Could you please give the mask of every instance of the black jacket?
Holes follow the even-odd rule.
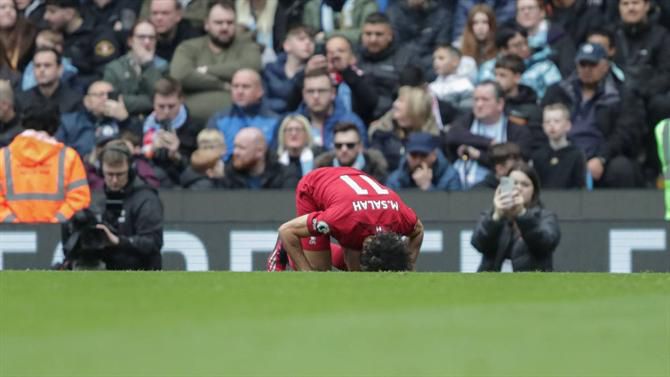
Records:
[[[534,90],[526,85],[520,84],[518,88],[518,94],[513,97],[505,97],[505,112],[508,114],[510,122],[523,126],[527,126],[532,136],[531,149],[532,151],[546,144],[547,140],[542,127],[542,111],[538,104],[537,96]]]
[[[105,189],[105,209],[102,220],[113,227],[120,240],[120,244],[106,249],[103,257],[107,270],[160,270],[162,266],[161,249],[163,245],[163,206],[156,190],[138,178],[134,178],[123,191],[112,193]],[[123,204],[121,208],[108,205],[112,199],[122,200]]]
[[[79,71],[78,76],[84,87],[96,80],[102,77],[105,65],[120,56],[122,52],[122,48],[113,30],[109,27],[105,25],[96,25],[94,18],[84,17],[84,23],[76,30],[70,34],[65,34],[64,39],[64,48],[63,55],[70,58]]]
[[[61,114],[80,111],[84,109],[82,101],[83,97],[78,91],[66,84],[61,82],[56,90],[51,97],[45,97],[37,87],[21,92],[16,95],[15,105],[18,113],[21,113],[29,108],[36,107],[44,107],[48,104],[52,104],[57,105]]]
[[[15,114],[14,118],[7,123],[0,122],[0,148],[8,146],[17,135],[23,131],[20,120],[19,116]]]
[[[654,23],[648,22],[634,25],[620,23],[615,33],[616,37],[616,53],[614,59],[617,65],[623,69],[626,75],[626,84],[646,99],[654,95],[664,93],[670,90],[670,33],[663,27]]]
[[[485,166],[492,168],[493,166],[488,155],[488,150],[491,144],[491,139],[483,136],[472,134],[470,129],[474,121],[474,115],[471,113],[456,120],[453,125],[444,136],[444,140],[447,157],[451,160],[457,158],[457,150],[460,145],[469,145],[476,148],[480,151],[481,155],[478,162]],[[530,157],[532,137],[528,127],[518,125],[508,121],[507,124],[507,142],[513,142],[520,146],[523,158],[527,160]]]
[[[587,160],[593,157],[601,157],[608,160],[619,155],[624,155],[630,157],[637,157],[645,118],[644,108],[639,99],[614,80],[613,75],[607,75],[601,82],[594,97],[595,105],[595,119],[596,125],[603,134],[605,142],[595,153],[595,155],[586,156]],[[574,116],[577,107],[581,102],[581,84],[576,74],[548,88],[542,102],[542,106],[555,103],[564,103]]]
[[[492,219],[492,210],[482,213],[471,238],[471,243],[482,255],[482,261],[477,271],[500,271],[506,257],[511,259],[514,271],[553,271],[553,253],[558,245],[561,237],[557,216],[551,211],[537,207],[529,209],[523,216],[517,217],[515,221],[519,232],[517,236],[512,222],[502,220],[497,222]]]
[[[201,190],[214,189],[216,186],[215,181],[211,179],[207,176],[203,174],[196,172],[190,165],[181,173],[180,178],[180,183],[181,187],[191,190]]]
[[[267,153],[266,158],[266,165],[265,170],[260,177],[261,189],[272,189],[295,188],[298,182],[298,178],[294,171],[279,163],[272,153]],[[232,162],[225,167],[225,174],[222,183],[223,187],[229,189],[247,189],[251,188],[249,184],[250,176],[244,172],[235,170]]]
[[[441,5],[439,1],[426,1],[424,6],[420,8],[411,8],[407,5],[407,1],[401,1],[399,0],[392,3],[387,10],[394,32],[397,43],[403,48],[413,47],[416,48],[418,57],[421,59],[423,69],[427,72],[431,72],[432,62],[432,55],[436,46],[443,43],[451,43],[452,16],[448,8]]]
[[[174,38],[170,39],[171,40],[158,39],[156,45],[156,55],[170,62],[178,45],[185,40],[201,36],[203,33],[194,28],[187,20],[183,19],[177,25],[177,29]]]
[[[543,188],[554,189],[565,189],[584,188],[586,184],[586,163],[584,155],[580,149],[573,145],[569,145],[558,150],[554,150],[548,146],[535,151],[532,156],[533,166],[537,172]]]
[[[549,18],[552,22],[561,26],[570,36],[573,42],[578,46],[585,42],[588,31],[605,25],[606,18],[601,11],[595,7],[588,5],[587,0],[577,0],[572,6],[564,8],[553,7],[552,12]]]
[[[371,82],[379,97],[378,102],[373,114],[373,119],[377,119],[384,115],[391,107],[394,100],[397,96],[397,92],[399,87],[399,77],[404,68],[409,65],[420,65],[421,63],[415,51],[407,46],[403,48],[399,48],[398,44],[394,41],[388,48],[376,54],[372,54],[363,48],[359,51],[358,60],[358,66],[371,77]]]

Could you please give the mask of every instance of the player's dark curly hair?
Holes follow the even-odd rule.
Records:
[[[361,267],[363,271],[405,271],[410,269],[409,253],[406,242],[397,233],[379,233],[373,236],[364,244],[361,256]]]

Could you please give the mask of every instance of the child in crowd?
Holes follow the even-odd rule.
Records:
[[[461,52],[456,48],[450,45],[439,45],[435,50],[433,56],[433,68],[437,77],[434,81],[429,84],[430,91],[441,100],[448,102],[460,110],[466,112],[470,112],[472,108],[472,99],[474,88],[472,83],[467,76],[461,74],[458,70],[462,57]]]
[[[532,157],[532,163],[540,178],[543,188],[561,189],[566,188],[585,188],[586,172],[585,157],[579,149],[568,141],[567,135],[571,128],[570,112],[564,104],[552,104],[544,107],[543,118],[543,128],[550,144],[537,148]]]
[[[224,164],[223,157],[226,153],[226,146],[224,136],[218,129],[211,129],[207,128],[200,131],[197,136],[197,143],[198,149],[191,154],[190,162],[190,166],[185,169],[180,176],[180,185],[185,188],[194,190],[207,189],[211,189],[219,187],[219,180],[224,177]]]

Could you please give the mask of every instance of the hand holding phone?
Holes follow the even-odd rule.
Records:
[[[505,176],[500,179],[500,184],[499,186],[501,195],[507,195],[512,193],[515,187],[514,180],[509,177]]]

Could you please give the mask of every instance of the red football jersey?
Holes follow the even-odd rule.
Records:
[[[360,250],[364,239],[379,232],[392,232],[409,236],[413,231],[417,221],[417,217],[413,210],[404,203],[394,191],[380,184],[373,178],[359,170],[347,167],[327,167],[314,170],[304,177],[299,184],[298,200],[310,200],[318,210],[310,213],[307,220],[310,233],[315,236],[332,235],[342,246],[352,249]]]

